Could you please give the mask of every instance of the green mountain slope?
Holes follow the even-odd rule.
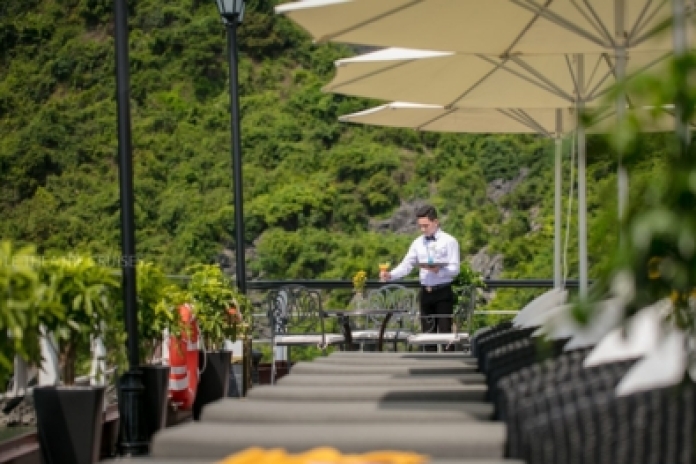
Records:
[[[412,131],[352,126],[336,122],[339,116],[377,103],[323,93],[319,89],[332,77],[333,60],[354,54],[350,47],[314,44],[288,20],[272,14],[273,0],[250,0],[240,34],[242,124],[246,237],[253,275],[271,278],[348,278],[361,267],[376,277],[376,263],[383,258],[399,259],[414,235],[376,232],[369,227],[370,219],[388,219],[402,203],[429,199],[443,210],[445,228],[460,238],[464,253],[473,255],[485,247],[487,253],[504,255],[504,276],[516,278],[550,278],[553,226],[553,142],[534,136],[490,136],[416,133]],[[119,217],[116,148],[116,120],[112,2],[108,0],[3,0],[0,9],[0,237],[38,244],[43,251],[88,250],[118,265]],[[168,272],[180,272],[189,263],[214,260],[225,248],[234,249],[226,47],[225,33],[213,2],[131,0],[131,73],[138,255],[162,263]],[[591,258],[594,268],[606,260],[616,239],[615,160],[603,139],[590,139],[588,159]],[[647,137],[644,155],[629,161],[634,177],[632,188],[636,199],[659,172],[661,137]],[[520,180],[514,189],[493,201],[488,192],[495,182]],[[568,255],[570,276],[576,275],[575,217],[573,213]],[[564,189],[568,194],[570,170],[567,158]]]

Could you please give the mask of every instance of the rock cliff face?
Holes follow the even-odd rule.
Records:
[[[418,208],[427,203],[423,200],[417,200],[412,202],[403,202],[401,205],[390,218],[382,220],[370,220],[369,226],[370,230],[380,232],[390,232],[402,234],[418,234],[418,229],[415,217],[415,213]]]
[[[484,279],[499,279],[503,270],[504,256],[501,254],[496,254],[492,255],[487,252],[486,248],[483,248],[474,255],[469,257],[469,259],[472,269],[482,274]]]

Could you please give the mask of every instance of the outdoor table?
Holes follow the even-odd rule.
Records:
[[[341,326],[346,345],[349,350],[353,343],[352,332],[350,325],[350,318],[361,316],[385,316],[380,327],[377,343],[377,351],[383,351],[383,344],[386,327],[391,318],[394,313],[401,314],[409,312],[404,309],[380,309],[361,309],[339,310],[323,310],[324,317],[338,317]]]

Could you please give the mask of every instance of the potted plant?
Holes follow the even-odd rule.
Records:
[[[45,462],[69,462],[79,464],[95,463],[99,458],[105,395],[105,386],[75,387],[77,352],[89,350],[91,338],[101,336],[104,321],[108,320],[114,309],[113,296],[120,282],[110,269],[99,265],[91,258],[83,256],[69,256],[61,258],[44,260],[40,267],[41,280],[46,286],[46,295],[40,302],[41,309],[39,321],[57,339],[62,385],[34,388],[34,398],[41,452]]]
[[[162,269],[152,262],[140,261],[136,266],[137,294],[140,367],[145,394],[145,419],[148,437],[166,425],[170,367],[161,363],[165,331],[174,336],[178,336],[181,329],[181,319],[177,308],[186,302],[187,295],[183,295],[180,288],[171,284]]]
[[[480,291],[478,290],[487,287],[481,274],[473,269],[468,261],[465,260],[460,263],[460,272],[452,282],[455,299],[454,307],[456,308],[456,312],[459,317],[468,317],[473,315],[472,313],[475,309],[475,303]]]
[[[356,272],[352,278],[353,287],[354,295],[354,305],[357,309],[361,309],[364,300],[365,294],[365,290],[367,279],[367,273],[363,270],[359,270],[361,271]]]
[[[198,420],[203,405],[227,396],[232,352],[225,349],[225,341],[236,341],[239,334],[250,327],[246,318],[250,317],[251,302],[234,287],[230,279],[224,274],[218,265],[198,265],[191,268],[192,274],[188,286],[191,295],[195,315],[199,328],[199,336],[203,343],[203,350],[201,354],[201,375],[194,407],[194,419]]]

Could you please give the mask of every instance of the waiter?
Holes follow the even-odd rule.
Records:
[[[417,223],[422,235],[414,240],[402,262],[390,271],[380,271],[380,278],[383,282],[401,279],[410,273],[414,267],[419,266],[420,270],[419,276],[421,285],[420,300],[421,326],[424,332],[452,333],[452,319],[454,304],[454,295],[452,287],[452,281],[460,272],[460,259],[459,244],[455,238],[441,230],[436,209],[429,205],[423,205],[416,210]]]

